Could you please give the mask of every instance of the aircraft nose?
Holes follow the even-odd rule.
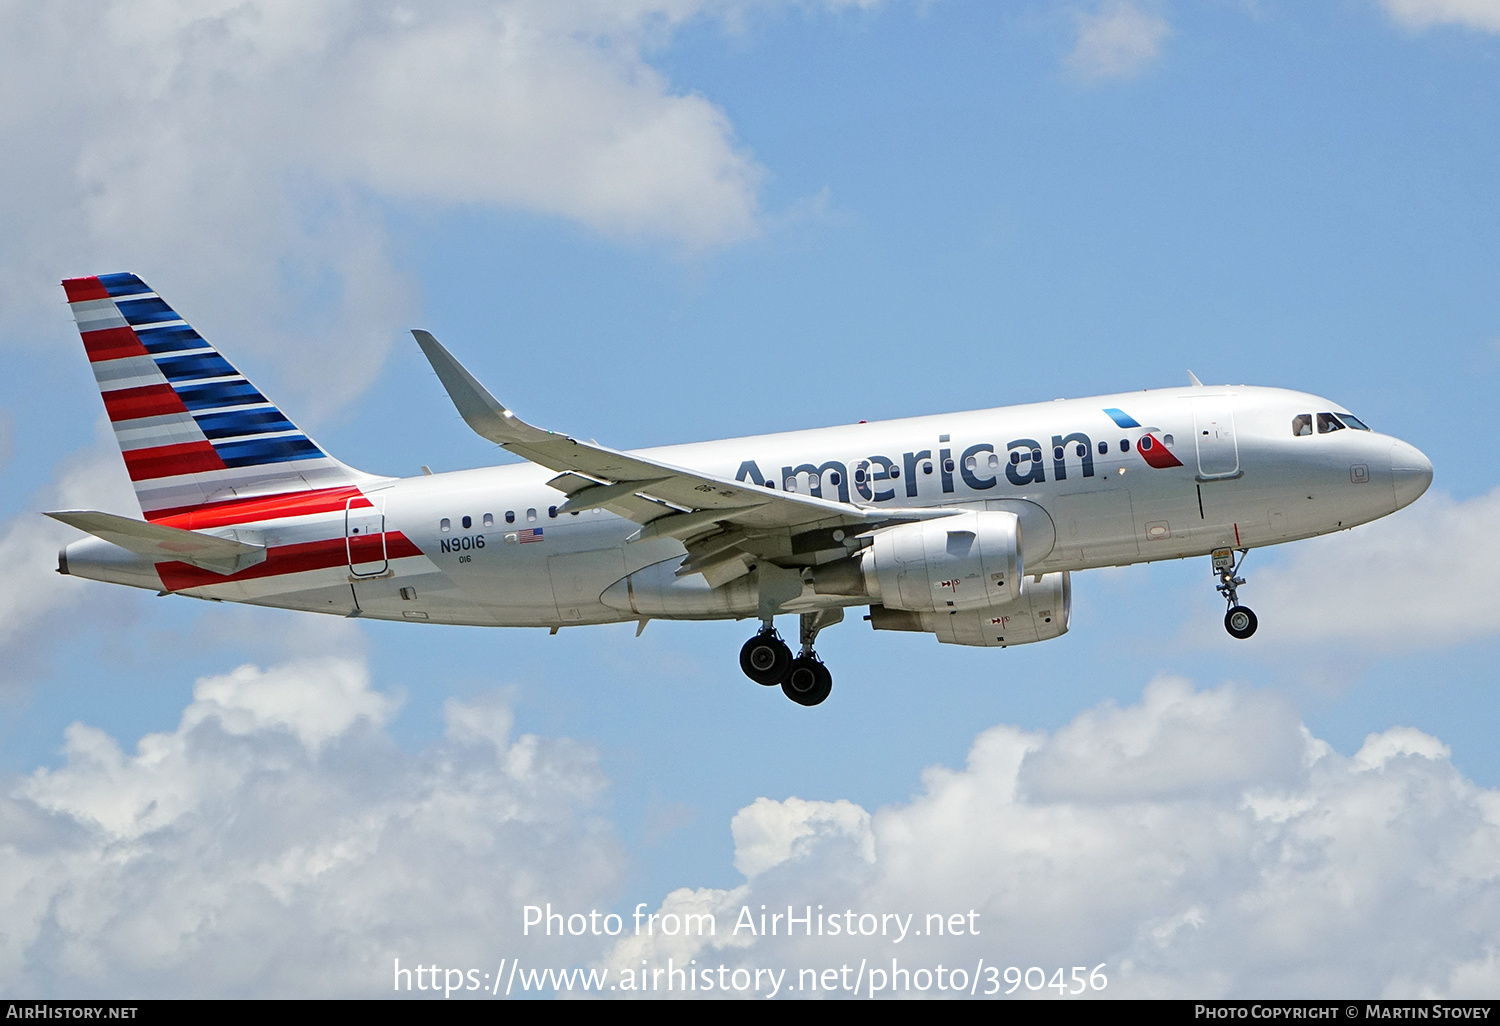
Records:
[[[1417,448],[1405,442],[1397,441],[1392,445],[1390,456],[1397,508],[1406,507],[1426,492],[1432,481],[1433,469],[1430,460]]]

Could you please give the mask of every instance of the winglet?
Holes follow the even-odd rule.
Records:
[[[1202,382],[1198,378],[1190,369],[1187,373],[1190,383],[1192,387],[1204,387]]]
[[[413,328],[412,334],[466,423],[478,434],[500,445],[540,441],[556,437],[552,433],[525,423],[496,399],[482,384],[427,331]]]

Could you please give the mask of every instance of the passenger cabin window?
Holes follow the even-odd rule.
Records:
[[[537,519],[537,512],[535,508],[528,508],[526,512],[526,517],[529,523]]]
[[[485,527],[493,527],[494,523],[494,518],[492,513],[485,513],[482,522]]]
[[[472,518],[466,514],[461,520],[462,528],[467,529],[472,528]]]
[[[1296,415],[1292,421],[1292,432],[1294,436],[1303,436],[1312,434],[1312,415],[1305,413]]]
[[[445,533],[451,531],[451,522],[449,518],[442,518],[440,521],[440,531]]]
[[[1324,413],[1317,414],[1317,425],[1318,433],[1329,433],[1335,431],[1344,429],[1344,426],[1333,413]]]
[[[514,524],[516,517],[514,511],[507,511],[505,514],[505,522],[508,524]]]
[[[548,510],[548,514],[549,518],[556,518],[558,514],[558,510],[556,506],[549,506]]]

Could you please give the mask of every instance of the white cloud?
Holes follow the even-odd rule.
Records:
[[[751,805],[739,811],[734,818],[731,829],[735,844],[735,868],[749,878],[779,864],[801,856],[818,838],[829,830],[860,839],[862,852],[867,861],[873,861],[874,855],[869,829],[869,814],[861,807],[845,800],[830,802],[809,802],[793,797],[777,803],[761,797]]]
[[[1401,513],[1352,530],[1298,543],[1283,562],[1252,574],[1242,597],[1262,614],[1260,632],[1267,640],[1307,641],[1343,638],[1386,650],[1444,645],[1500,632],[1500,604],[1494,600],[1493,583],[1500,575],[1500,555],[1491,542],[1494,525],[1500,521],[1500,487],[1485,495],[1458,502],[1444,494],[1429,494]]]
[[[963,770],[929,769],[923,795],[861,818],[839,803],[759,800],[735,818],[736,860],[752,872],[740,888],[673,891],[660,911],[713,911],[718,929],[713,938],[631,937],[612,950],[607,963],[617,970],[696,958],[698,965],[788,969],[785,986],[797,991],[800,970],[866,965],[865,987],[893,967],[973,971],[976,965],[1056,968],[1105,963],[1108,996],[1307,996],[1356,993],[1393,997],[1483,992],[1494,987],[1500,912],[1500,796],[1461,777],[1437,740],[1405,727],[1370,736],[1355,757],[1344,758],[1308,733],[1284,698],[1234,687],[1198,693],[1183,681],[1155,681],[1137,706],[1089,710],[1052,736],[1000,725],[979,735]],[[756,918],[765,911],[845,915],[912,913],[909,937],[803,937],[757,937],[732,930],[744,907]],[[958,935],[920,936],[930,913],[962,928]],[[767,845],[763,839],[789,836],[797,843]]]
[[[1164,18],[1126,0],[1110,0],[1091,13],[1074,12],[1077,34],[1076,43],[1064,60],[1068,69],[1085,80],[1122,79],[1136,77],[1158,58],[1162,42],[1170,33],[1170,27]]]
[[[98,509],[139,517],[140,512],[113,438],[71,457],[59,468],[53,481],[28,505],[28,509],[0,524],[0,565],[6,568],[0,579],[0,685],[8,684],[29,658],[35,657],[37,635],[77,629],[76,605],[96,597],[105,604],[112,600],[99,591],[91,592],[89,583],[57,574],[57,553],[64,545],[81,537],[80,532],[43,516],[35,510]]]
[[[397,751],[383,730],[395,704],[372,690],[362,661],[328,656],[201,679],[176,729],[143,737],[132,753],[104,732],[78,723],[68,730],[64,764],[8,782],[0,801],[0,975],[28,994],[253,995],[384,995],[393,962],[484,969],[501,955],[556,969],[601,957],[613,972],[686,966],[787,970],[783,988],[806,995],[804,971],[860,965],[884,971],[986,966],[1039,967],[1105,966],[1108,996],[1484,995],[1500,977],[1500,795],[1462,778],[1439,740],[1402,726],[1369,736],[1354,757],[1342,757],[1310,734],[1282,696],[1230,687],[1199,693],[1183,680],[1158,679],[1135,706],[1090,709],[1052,735],[1000,725],[979,734],[963,769],[930,768],[917,798],[869,812],[846,800],[756,799],[731,823],[740,887],[672,890],[655,911],[663,925],[706,913],[716,917],[713,936],[633,935],[631,914],[621,939],[520,937],[522,906],[609,910],[625,864],[613,831],[592,812],[605,785],[592,752],[570,741],[515,735],[510,710],[494,698],[446,705],[446,738],[416,757]],[[761,937],[735,925],[787,910],[823,914],[823,936]],[[831,916],[874,935],[832,936]]]
[[[1500,3],[1495,0],[1380,0],[1392,18],[1405,27],[1415,30],[1423,29],[1442,24],[1457,25],[1483,31],[1500,32]]]
[[[659,240],[690,250],[731,244],[757,234],[760,168],[736,140],[728,117],[708,99],[674,86],[648,60],[688,20],[786,4],[694,0],[556,4],[550,0],[459,0],[411,6],[338,0],[315,4],[267,0],[98,2],[83,10],[0,0],[0,138],[9,157],[0,173],[0,298],[7,334],[36,336],[38,324],[62,331],[60,277],[120,270],[139,272],[233,355],[269,353],[292,366],[293,398],[316,415],[345,402],[369,383],[416,303],[413,287],[393,257],[376,202],[381,199],[520,210],[574,221],[615,238]]]
[[[0,805],[0,975],[12,991],[38,995],[385,996],[392,986],[394,963],[492,968],[492,960],[537,952],[537,940],[521,937],[520,910],[532,901],[589,909],[617,886],[621,860],[614,834],[590,812],[604,785],[592,752],[570,741],[511,735],[510,712],[492,699],[446,705],[447,737],[421,756],[397,751],[380,727],[394,710],[390,699],[371,690],[365,665],[347,658],[322,658],[202,679],[176,730],[145,736],[130,754],[103,731],[77,723],[68,730],[65,764],[9,783]],[[545,954],[565,960],[585,956],[575,940],[550,940]]]

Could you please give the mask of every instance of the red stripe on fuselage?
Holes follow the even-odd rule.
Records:
[[[145,480],[228,469],[210,442],[203,441],[132,450],[123,453],[128,473],[132,481]]]
[[[97,276],[80,278],[66,279],[61,282],[65,290],[69,303],[89,300],[106,299],[110,298],[109,294],[102,284]]]
[[[159,384],[109,391],[102,393],[108,416],[113,423],[147,417],[188,412],[186,407],[170,384]]]
[[[150,522],[192,530],[248,523],[338,511],[350,506],[357,508],[373,507],[356,486],[326,489],[231,500],[194,507],[180,507],[147,512],[146,517]]]
[[[182,562],[156,563],[156,569],[166,590],[177,591],[208,586],[319,570],[348,567],[348,554],[345,537],[341,535],[330,539],[270,548],[263,562],[231,575],[222,575]],[[400,532],[387,532],[384,536],[387,559],[394,559],[423,555],[421,551]]]
[[[81,332],[81,337],[91,362],[98,362],[133,356],[148,356],[148,352],[131,327],[117,327],[93,331]]]

